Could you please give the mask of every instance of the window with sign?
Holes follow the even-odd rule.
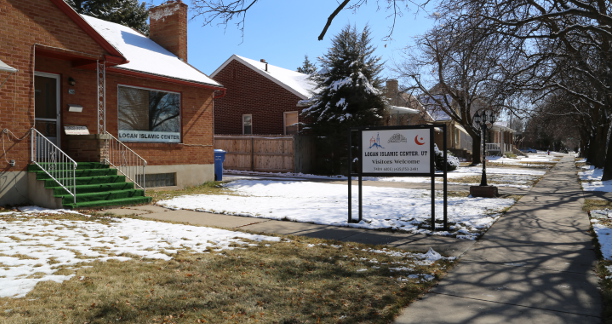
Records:
[[[171,92],[124,86],[119,86],[118,91],[118,134],[120,140],[128,142],[160,142],[173,143],[180,142],[180,94]]]

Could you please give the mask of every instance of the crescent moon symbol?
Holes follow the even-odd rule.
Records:
[[[417,145],[424,145],[425,143],[426,142],[421,142],[418,140],[423,140],[423,137],[419,138],[418,139],[419,135],[416,135],[415,139],[414,140]]]

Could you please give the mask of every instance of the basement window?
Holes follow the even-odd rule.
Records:
[[[181,139],[180,132],[180,94],[178,93],[124,86],[118,86],[118,139],[125,142],[146,142],[179,143]]]
[[[167,187],[176,186],[176,173],[159,173],[155,174],[145,174],[145,188],[163,187]],[[138,177],[139,183],[142,183],[142,174]]]

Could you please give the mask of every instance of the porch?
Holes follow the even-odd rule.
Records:
[[[68,141],[69,145],[67,152],[63,151],[49,139],[35,129],[31,129],[31,163],[28,167],[28,196],[30,201],[37,205],[49,208],[65,208],[72,209],[77,208],[143,204],[151,202],[151,198],[145,196],[145,167],[148,162],[107,132],[95,135],[77,135]],[[79,156],[82,162],[74,161]]]

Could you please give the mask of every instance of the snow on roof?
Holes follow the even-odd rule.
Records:
[[[117,68],[152,74],[187,81],[217,86],[222,86],[206,75],[190,65],[182,61],[175,55],[147,37],[129,27],[95,18],[87,15],[81,15],[81,17],[124,56],[130,62],[114,67]]]
[[[307,99],[311,97],[316,88],[316,83],[309,79],[309,75],[291,70],[272,65],[268,63],[255,60],[236,55],[233,55],[210,75],[213,77],[218,73],[228,64],[233,60],[241,61],[245,65],[283,87],[303,99]]]
[[[393,112],[403,114],[418,114],[421,112],[417,109],[407,107],[395,106],[390,106],[389,109]]]

